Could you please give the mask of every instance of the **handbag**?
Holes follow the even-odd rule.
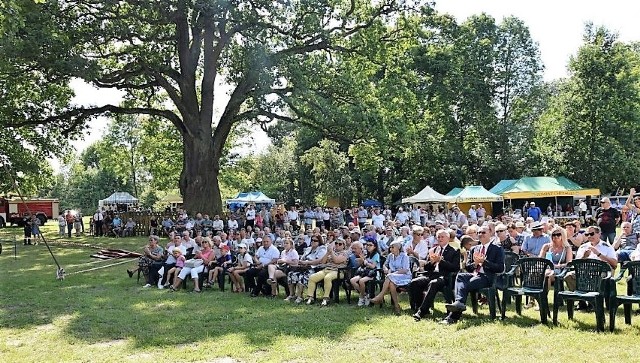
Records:
[[[200,266],[203,265],[203,260],[201,259],[190,259],[185,261],[185,265],[183,265],[187,268],[195,268]]]

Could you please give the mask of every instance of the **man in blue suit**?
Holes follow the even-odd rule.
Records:
[[[458,321],[466,307],[466,299],[469,292],[491,286],[496,274],[504,272],[504,264],[505,254],[503,249],[499,243],[493,243],[494,239],[488,226],[481,226],[478,232],[480,244],[473,247],[469,250],[467,262],[465,268],[467,272],[458,274],[456,278],[455,289],[455,302],[445,305],[449,313],[441,323],[446,324],[452,324]]]

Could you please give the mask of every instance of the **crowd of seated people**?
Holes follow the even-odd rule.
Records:
[[[540,221],[506,216],[497,219],[485,214],[477,219],[458,217],[459,209],[454,207],[451,219],[445,213],[436,213],[438,219],[429,219],[416,223],[409,213],[399,210],[396,215],[374,208],[372,212],[376,219],[361,220],[357,209],[348,223],[343,214],[341,219],[329,212],[328,224],[313,218],[309,209],[295,217],[287,212],[276,218],[250,208],[249,219],[232,216],[224,223],[218,214],[212,219],[197,213],[192,219],[182,210],[175,222],[168,217],[163,218],[157,229],[165,232],[170,240],[159,244],[159,237],[152,235],[138,266],[145,274],[147,287],[157,286],[176,292],[187,278],[193,281],[193,291],[200,292],[204,288],[215,288],[218,280],[228,278],[231,282],[235,293],[246,292],[253,296],[276,297],[282,285],[285,301],[300,304],[327,306],[330,302],[333,284],[338,279],[358,296],[357,306],[381,305],[388,294],[395,312],[401,313],[398,292],[408,291],[412,317],[418,321],[431,314],[437,294],[450,288],[443,323],[450,324],[459,320],[465,310],[469,293],[488,286],[496,275],[505,272],[505,252],[512,252],[523,257],[540,257],[549,259],[555,268],[546,272],[550,283],[573,259],[594,258],[607,262],[614,269],[619,261],[640,260],[638,237],[640,233],[640,217],[622,223],[622,233],[611,243],[603,239],[601,226],[596,225],[583,228],[579,220],[571,220],[559,226],[552,218],[542,217]],[[640,211],[640,197],[629,201],[629,211]],[[375,281],[380,287],[378,293],[368,287]],[[568,289],[573,288],[570,273],[566,279]],[[597,219],[597,223],[611,223]]]

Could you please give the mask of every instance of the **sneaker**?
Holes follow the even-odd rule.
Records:
[[[147,284],[142,287],[144,288],[148,288],[152,286],[152,285],[147,283]]]
[[[289,302],[290,302],[294,301],[295,297],[296,296],[289,296],[285,298],[284,301]]]
[[[160,284],[159,286],[158,284],[158,289],[162,290],[163,288],[164,290],[165,286]]]
[[[365,300],[363,297],[360,297],[358,301],[357,306],[364,306]]]
[[[295,303],[298,304],[302,303],[304,300],[302,297],[298,297],[297,299],[296,297]]]
[[[364,301],[364,306],[369,306],[371,302],[370,303],[370,299],[369,296],[365,296]]]
[[[270,284],[274,284],[275,282],[275,280],[271,278],[269,278],[268,280],[267,278],[267,283]]]
[[[314,303],[314,299],[310,297],[310,299],[309,297],[306,301],[306,305],[312,305]]]
[[[320,306],[323,307],[327,307],[329,303],[329,300],[327,299],[323,299]]]

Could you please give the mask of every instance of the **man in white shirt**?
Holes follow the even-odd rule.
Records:
[[[586,200],[580,200],[579,208],[580,216],[584,219],[586,216],[588,209],[588,207],[585,201]]]
[[[608,242],[601,240],[601,229],[597,226],[589,226],[585,235],[587,238],[588,242],[583,243],[578,249],[575,259],[581,259],[585,258],[590,259],[598,259],[607,263],[611,266],[612,270],[615,270],[618,262],[616,253],[613,247]],[[571,271],[566,274],[566,275],[564,280],[568,291],[575,291],[576,287],[575,273]],[[586,309],[587,305],[583,302],[579,302],[578,310]]]
[[[255,221],[256,213],[255,207],[252,205],[250,205],[245,214],[246,216],[246,226],[249,226],[253,228],[254,226]]]
[[[238,230],[238,223],[233,216],[230,216],[228,221],[227,224],[228,231],[230,234],[234,231]]]
[[[411,220],[414,224],[421,225],[420,214],[420,209],[419,207],[414,205],[411,210]]]
[[[322,219],[324,226],[325,229],[328,230],[331,228],[330,219],[331,216],[328,209],[324,209],[322,213]]]
[[[368,217],[368,213],[364,207],[364,206],[361,205],[358,210],[357,214],[358,220],[358,224],[361,230],[363,228],[367,222]]]
[[[385,220],[389,221],[392,220],[392,213],[391,209],[387,206],[386,206],[382,214],[384,215],[385,219]]]
[[[103,224],[104,216],[100,209],[99,208],[93,216],[93,218],[95,226],[95,235],[99,236],[103,236],[103,227],[102,229]]]
[[[298,231],[299,229],[299,225],[298,221],[299,217],[299,214],[295,207],[296,206],[291,206],[290,210],[287,213],[288,219],[289,217],[289,222],[294,231]]]
[[[407,225],[406,224],[409,218],[408,212],[404,211],[402,207],[399,207],[398,212],[396,215],[396,220],[399,224],[401,226]]]
[[[477,217],[478,219],[483,218],[486,216],[486,209],[481,205],[483,204],[479,204],[478,209],[476,211]]]
[[[252,297],[257,297],[262,291],[267,298],[273,295],[266,289],[271,287],[267,284],[268,274],[268,270],[267,266],[277,263],[280,253],[277,248],[273,245],[270,236],[265,236],[262,242],[262,246],[257,250],[254,259],[254,265],[245,274],[245,284],[248,288],[253,287],[253,290],[251,294]]]
[[[384,225],[385,219],[384,215],[381,214],[379,208],[375,208],[372,215],[372,223],[375,228],[377,228],[384,229]]]
[[[464,213],[461,213],[459,208],[454,206],[451,220],[452,218],[451,222],[456,224],[458,227],[462,227],[465,224],[467,224],[467,219]]]
[[[595,226],[591,226],[587,228],[587,232],[584,234],[587,238],[589,243],[583,243],[578,249],[576,255],[576,259],[588,258],[593,259],[598,259],[608,263],[614,270],[617,266],[618,261],[616,253],[613,247],[607,242],[601,240],[601,231],[599,227]]]
[[[215,235],[223,231],[224,227],[224,222],[221,220],[219,215],[215,215],[214,218],[212,225],[213,233]]]
[[[476,211],[476,207],[475,205],[471,205],[470,209],[468,213],[468,215],[470,220],[477,221],[478,219],[477,213]]]

